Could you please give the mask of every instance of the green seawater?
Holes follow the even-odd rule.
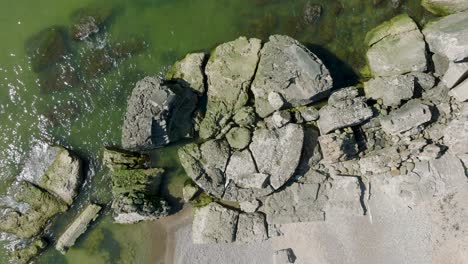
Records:
[[[400,8],[393,7],[390,0],[167,0],[14,0],[0,0],[0,195],[4,195],[8,187],[18,174],[30,148],[39,141],[64,145],[79,154],[87,163],[87,178],[75,205],[66,214],[59,216],[49,235],[53,239],[79,211],[82,205],[89,201],[106,204],[110,202],[108,173],[101,168],[100,161],[103,146],[118,146],[127,99],[136,81],[146,75],[162,75],[169,66],[189,52],[198,51],[209,51],[220,43],[232,40],[242,35],[264,39],[273,34],[287,34],[301,41],[321,58],[331,71],[337,88],[358,83],[360,78],[359,71],[365,64],[365,52],[364,37],[368,30],[398,14],[406,12],[422,26],[432,17],[420,5],[420,0],[402,0]],[[142,39],[148,45],[146,49],[126,60],[116,61],[113,70],[96,78],[83,77],[81,83],[59,90],[49,90],[39,86],[38,75],[32,71],[30,61],[25,51],[25,42],[33,35],[50,26],[63,26],[70,29],[72,13],[79,8],[96,5],[110,7],[114,13],[103,30],[89,41],[77,43],[70,40],[70,64],[81,67],[79,58],[93,47],[95,51],[101,46],[134,38]],[[164,250],[164,230],[156,223],[144,223],[128,226],[113,224],[107,208],[104,214],[65,256],[50,248],[39,259],[37,263],[161,263]],[[180,208],[181,189],[187,178],[177,159],[178,145],[150,152],[154,165],[166,169],[163,192],[176,209]],[[305,23],[303,16],[306,3],[322,5],[321,14],[318,19]],[[0,263],[8,263],[2,246],[0,252]]]

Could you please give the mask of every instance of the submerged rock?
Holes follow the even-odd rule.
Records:
[[[236,111],[245,106],[248,100],[248,94],[251,82],[254,76],[259,58],[259,53],[261,46],[261,41],[258,39],[241,37],[236,40],[219,45],[212,53],[205,70],[207,76],[208,90],[207,94],[208,96],[207,110],[204,118],[200,125],[200,138],[207,139],[217,135],[227,123],[228,120],[234,115]]]
[[[196,106],[197,100],[195,95],[191,91],[176,84],[172,85],[163,83],[159,79],[152,77],[146,77],[137,83],[129,100],[122,130],[122,146],[127,149],[150,149],[163,146],[184,138],[189,138],[193,136],[193,123],[192,116]]]
[[[61,91],[65,89],[76,85],[80,83],[80,79],[77,70],[70,63],[66,62],[61,62],[52,65],[42,71],[38,73],[39,85],[42,92],[48,92]]]
[[[108,7],[88,7],[79,9],[72,14],[72,19],[71,36],[76,40],[83,40],[94,34],[99,32],[112,14],[112,9]]]
[[[461,61],[468,57],[468,11],[465,11],[447,16],[428,24],[424,27],[423,32],[425,39],[428,44],[430,50],[434,53],[436,53],[446,57],[451,61]]]
[[[427,68],[426,52],[424,39],[415,22],[408,16],[408,15],[404,14],[396,17],[384,23],[367,33],[366,38],[366,42],[369,47],[367,54],[367,58],[371,71],[374,76],[389,76],[402,74],[414,71],[420,71],[424,72]]]
[[[239,217],[239,213],[216,203],[210,203],[210,204],[195,211],[192,227],[192,239],[194,243],[198,244],[221,243],[225,243],[234,242],[236,237],[236,228]]]
[[[26,53],[30,58],[33,71],[38,72],[43,70],[57,62],[63,60],[67,52],[67,48],[65,40],[65,30],[60,27],[55,26],[44,29],[26,40]]]
[[[87,230],[89,224],[97,218],[101,208],[100,206],[93,204],[89,204],[71,224],[59,238],[56,243],[55,248],[59,251],[63,253],[69,248],[73,246],[78,238]]]
[[[324,98],[332,87],[332,79],[328,70],[323,64],[321,60],[298,42],[290,37],[278,35],[270,36],[268,41],[261,50],[261,55],[254,81],[251,88],[255,98],[255,105],[257,114],[261,117],[265,117],[274,112],[277,107],[270,104],[269,96],[272,91],[279,94],[289,106],[298,106],[307,104],[318,100]]]
[[[454,13],[463,11],[468,10],[468,2],[463,0],[422,0],[421,5],[427,9],[427,10],[436,15],[442,16],[447,15]]]

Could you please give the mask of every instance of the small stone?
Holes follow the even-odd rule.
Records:
[[[251,131],[249,129],[241,127],[236,127],[229,130],[230,131],[226,134],[226,138],[229,144],[232,148],[239,149],[241,150],[247,147],[250,143],[252,135]]]
[[[240,203],[240,206],[241,210],[247,213],[253,213],[257,211],[257,210],[260,206],[260,202],[257,200],[254,200],[250,201],[244,201]]]
[[[315,121],[319,119],[319,112],[315,107],[309,106],[311,107],[304,108],[299,110],[299,112],[302,117],[306,122],[310,122]]]
[[[448,88],[452,88],[468,77],[468,62],[450,62],[447,70],[442,79],[442,83],[446,85]]]
[[[273,125],[274,123],[275,127],[280,128],[284,126],[290,122],[291,120],[291,113],[288,111],[278,111],[274,113],[272,117]]]
[[[273,109],[276,110],[280,110],[285,104],[285,102],[283,98],[279,93],[275,92],[270,92],[268,95],[268,101]]]

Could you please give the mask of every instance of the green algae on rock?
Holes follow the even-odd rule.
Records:
[[[464,0],[422,0],[420,4],[432,13],[439,16],[443,16],[463,11],[468,10],[468,2]]]
[[[10,260],[15,264],[25,264],[30,263],[31,260],[38,255],[47,247],[47,243],[44,239],[40,238],[37,238],[22,247],[16,248],[10,255]]]

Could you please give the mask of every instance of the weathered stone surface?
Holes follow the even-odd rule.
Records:
[[[382,99],[384,105],[389,106],[399,106],[403,100],[407,100],[412,98],[414,94],[415,84],[415,77],[410,75],[396,75],[398,76],[384,77],[377,77],[368,81],[364,83],[364,87],[366,94],[366,96],[375,99]]]
[[[48,193],[26,181],[21,181],[18,185],[13,187],[10,191],[12,192],[13,198],[18,203],[27,205],[24,212],[10,208],[4,209],[0,216],[0,231],[12,234],[20,238],[30,238],[39,234],[45,226],[48,220],[59,213],[66,211],[68,208],[65,202]]]
[[[58,146],[52,146],[45,144],[38,144],[31,150],[29,158],[26,162],[24,168],[19,177],[19,179],[25,180],[30,182],[63,200],[63,201],[69,205],[72,203],[77,194],[82,181],[82,163],[80,159],[65,148]]]
[[[459,189],[468,187],[467,178],[465,174],[465,169],[461,161],[455,156],[451,154],[444,154],[441,158],[431,161],[430,164],[431,177],[433,177],[434,181],[433,187],[434,189],[435,195],[441,195],[449,193],[455,192]]]
[[[279,129],[270,130],[266,129],[257,129],[254,133],[250,149],[256,162],[259,172],[265,174],[270,175],[270,183],[273,188],[277,189],[283,185],[293,174],[299,162],[303,144],[304,136],[304,132],[301,126],[294,124],[289,124]]]
[[[295,40],[287,36],[276,35],[270,36],[269,41],[262,47],[260,60],[255,78],[252,84],[252,91],[255,97],[255,105],[257,114],[261,117],[265,117],[274,112],[277,107],[276,105],[272,106],[268,99],[270,93],[273,92],[280,94],[287,104],[293,106],[297,106],[304,105],[323,98],[332,87],[332,79],[329,72],[320,60],[316,56]]]
[[[222,44],[215,49],[210,58],[207,64],[205,72],[207,76],[208,90],[208,101],[206,114],[200,126],[200,138],[207,139],[213,137],[221,130],[229,119],[234,115],[236,111],[244,106],[247,102],[251,82],[254,76],[259,58],[259,54],[261,46],[261,41],[253,38],[249,39],[242,37],[236,40]]]
[[[435,53],[432,55],[432,59],[434,66],[434,75],[438,77],[442,77],[446,72],[448,68],[448,66],[450,62],[448,58],[442,55]]]
[[[37,256],[47,247],[47,243],[44,239],[40,238],[36,238],[31,242],[24,246],[20,248],[15,248],[13,252],[10,255],[10,259],[11,263],[18,264],[25,264],[30,263],[32,259],[36,256]]]
[[[425,71],[427,67],[425,44],[423,36],[412,19],[404,14],[396,17],[384,23],[367,33],[366,41],[370,48],[367,52],[367,58],[371,71],[374,76],[387,76],[398,75],[414,71]]]
[[[196,196],[199,191],[199,189],[196,185],[192,184],[186,184],[183,188],[183,198],[185,202],[189,202],[191,200]]]
[[[242,150],[248,146],[251,140],[252,134],[250,130],[246,128],[242,127],[235,127],[231,129],[230,129],[228,133],[226,134],[226,138],[230,146],[233,148]]]
[[[467,2],[463,0],[422,0],[421,4],[429,11],[436,15],[445,16],[443,15],[448,15],[454,13],[463,11],[468,10],[468,2]]]
[[[342,88],[333,92],[328,99],[328,103],[330,104],[334,104],[347,99],[351,99],[355,98],[359,96],[359,92],[357,88],[352,86],[350,87],[348,87]]]
[[[338,176],[333,178],[330,189],[326,192],[329,199],[324,207],[327,217],[348,216],[361,216],[365,214],[366,209],[362,203],[366,194],[364,190],[362,190],[364,184],[361,183],[358,177],[352,177]]]
[[[259,172],[256,169],[255,163],[249,150],[245,150],[243,151],[237,151],[232,154],[229,160],[226,170],[226,176],[227,180],[233,180],[237,185],[241,179],[243,175],[249,176]]]
[[[356,98],[343,100],[339,101],[332,105],[327,105],[321,108],[319,112],[320,117],[318,121],[318,127],[320,128],[321,134],[326,134],[332,131],[337,129],[351,126],[355,126],[360,124],[371,118],[373,114],[371,109],[365,102],[363,97],[358,97]]]
[[[467,79],[452,89],[449,93],[452,96],[457,100],[460,102],[463,102],[468,100],[468,79]]]
[[[236,233],[236,226],[238,222],[239,216],[238,212],[224,207],[216,203],[210,203],[210,204],[195,211],[192,227],[192,241],[197,244],[218,243],[227,243],[235,241]]]
[[[298,111],[301,117],[307,122],[315,121],[319,119],[319,112],[316,108],[311,106],[311,107],[302,108]]]
[[[257,200],[251,200],[253,201],[248,201],[240,202],[239,204],[242,211],[248,213],[253,213],[257,211],[257,210],[260,206],[260,202]]]
[[[292,114],[288,111],[277,111],[272,115],[271,120],[275,128],[280,128],[284,126],[290,122],[292,118],[291,115]]]
[[[166,79],[178,81],[183,85],[193,90],[200,95],[205,94],[205,83],[204,66],[206,55],[205,53],[192,53],[186,55],[183,59],[175,63],[171,70],[166,74]]]
[[[99,213],[102,207],[94,204],[89,204],[71,224],[59,238],[56,243],[55,248],[59,251],[63,253],[69,248],[73,246],[78,238],[87,230],[89,224],[97,218]]]
[[[448,66],[448,68],[444,75],[442,79],[442,83],[444,83],[448,88],[452,88],[462,81],[467,77],[468,77],[468,62],[450,62]]]
[[[381,150],[375,151],[368,154],[363,158],[360,159],[359,162],[361,173],[363,175],[367,175],[382,174],[390,171],[392,167],[396,167],[400,161],[400,156],[397,151],[396,147],[389,147]]]
[[[141,169],[145,167],[145,163],[149,162],[149,156],[147,155],[116,149],[105,147],[103,153],[103,165],[109,168],[111,171],[115,171],[127,169]]]
[[[325,220],[325,214],[323,210],[324,204],[323,197],[319,195],[320,184],[308,184],[294,183],[278,193],[274,193],[266,198],[259,210],[266,214],[268,224],[281,224],[298,222],[319,221]],[[316,199],[320,196],[319,200]]]
[[[292,249],[290,248],[286,249],[279,250],[274,253],[273,262],[275,264],[286,264],[295,263],[296,259],[296,257]]]
[[[270,92],[268,95],[268,102],[273,109],[274,110],[280,110],[286,103],[281,94],[280,94],[276,92]]]
[[[429,107],[417,100],[412,100],[407,103],[400,108],[392,112],[387,116],[382,117],[381,120],[382,129],[389,134],[398,134],[407,131],[420,125],[422,125],[430,121],[432,117],[432,114]]]
[[[447,126],[445,130],[444,137],[444,144],[448,146],[450,152],[456,155],[461,154],[468,153],[468,117],[459,117],[459,118],[451,121]]]
[[[193,136],[193,126],[192,115],[195,109],[197,100],[195,95],[191,91],[176,84],[171,85],[163,84],[162,81],[154,77],[146,77],[137,83],[128,101],[126,113],[122,130],[122,146],[127,149],[149,149],[163,146],[169,143],[185,138],[189,138]]]
[[[250,127],[254,125],[257,119],[254,108],[250,106],[240,108],[233,117],[234,122],[240,126],[245,127]]]
[[[219,198],[221,198],[225,188],[226,179],[224,174],[230,155],[230,149],[226,140],[210,140],[200,145],[194,144],[189,144],[179,149],[179,158],[188,176],[200,187],[205,191]]]
[[[432,74],[420,72],[412,72],[408,74],[408,76],[412,76],[414,77],[417,84],[421,88],[424,90],[428,90],[434,87],[436,82],[436,80],[434,76]]]
[[[348,160],[356,157],[358,153],[358,146],[356,142],[354,134],[352,132],[348,133],[342,133],[338,134],[334,133],[329,134],[320,136],[318,139],[323,156],[324,160],[331,163]]]
[[[468,11],[465,11],[447,16],[440,19],[425,26],[423,32],[425,39],[429,46],[429,48],[433,53],[437,53],[446,57],[451,61],[460,61],[468,57]]]
[[[251,243],[265,240],[268,238],[265,219],[265,215],[258,213],[240,213],[238,223],[237,225],[236,242],[241,243]]]
[[[65,43],[65,30],[60,27],[50,27],[41,31],[29,38],[26,42],[26,52],[30,58],[33,71],[38,72],[43,70],[57,62],[63,59],[67,52],[67,47]]]

